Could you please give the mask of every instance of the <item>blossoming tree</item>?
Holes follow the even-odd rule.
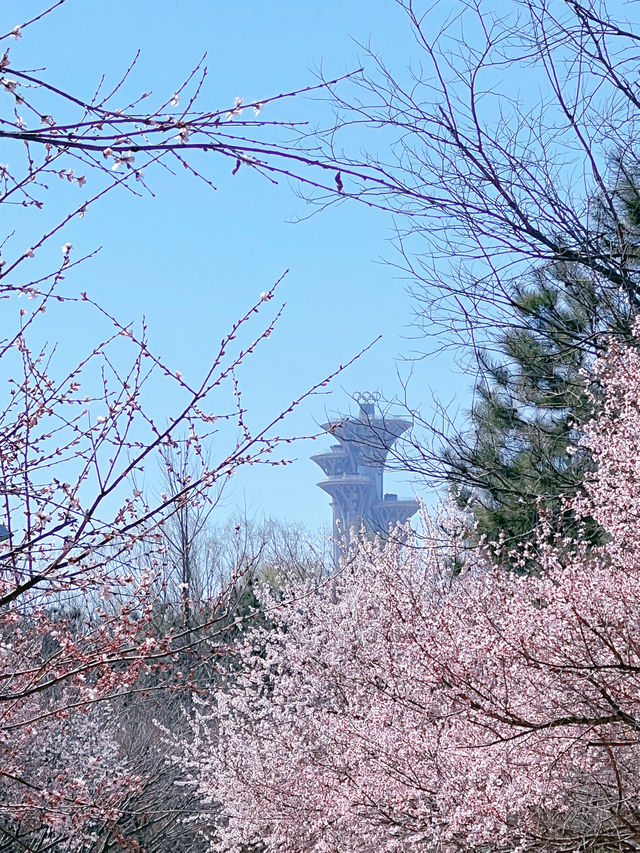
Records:
[[[276,138],[282,132],[296,133],[296,123],[264,122],[261,114],[269,99],[244,106],[240,99],[220,110],[197,106],[205,69],[200,65],[186,82],[152,108],[147,93],[128,99],[129,71],[109,92],[99,90],[90,100],[60,88],[41,71],[26,70],[20,63],[20,45],[65,0],[58,0],[33,19],[0,32],[0,133],[7,162],[0,166],[0,200],[11,213],[11,232],[0,235],[0,293],[4,318],[0,340],[0,668],[0,836],[25,849],[36,845],[80,848],[100,834],[99,850],[120,843],[117,827],[123,804],[144,786],[144,779],[122,754],[124,735],[107,712],[110,703],[132,693],[155,695],[192,686],[188,653],[199,644],[215,647],[218,630],[228,624],[226,589],[218,589],[196,629],[175,622],[160,633],[155,613],[166,541],[162,526],[184,506],[210,502],[219,484],[240,466],[255,463],[277,464],[285,410],[256,426],[247,413],[238,382],[238,370],[272,332],[280,311],[272,309],[273,288],[266,289],[221,339],[199,377],[184,376],[158,358],[148,345],[145,325],[122,323],[84,291],[69,285],[83,259],[65,235],[68,223],[92,210],[107,192],[146,193],[150,168],[173,161],[204,180],[211,181],[191,159],[196,151],[230,157],[230,170],[246,166],[272,176],[291,172],[286,164],[303,163]],[[152,497],[139,486],[145,474],[186,448],[202,462],[197,474],[172,493]],[[87,341],[73,335],[81,356],[49,342],[86,327],[104,329],[103,339]],[[216,433],[216,457],[205,451]],[[158,401],[174,400],[171,411]]]
[[[540,530],[543,570],[538,577],[518,577],[494,567],[485,553],[460,578],[452,579],[447,568],[458,543],[454,532],[444,542],[439,527],[430,521],[430,546],[423,550],[400,544],[364,544],[352,564],[344,566],[331,585],[315,590],[298,589],[287,606],[273,602],[274,629],[255,632],[243,649],[245,668],[237,685],[202,706],[192,722],[194,740],[181,746],[180,764],[187,769],[208,815],[203,824],[215,850],[261,847],[282,851],[449,851],[474,848],[574,850],[635,849],[640,828],[638,785],[640,773],[640,438],[640,353],[635,349],[617,349],[597,367],[607,396],[604,410],[589,427],[586,440],[599,466],[575,508],[596,518],[610,538],[596,548],[574,542],[571,550]]]

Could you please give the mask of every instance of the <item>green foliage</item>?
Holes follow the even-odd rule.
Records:
[[[588,453],[578,445],[582,425],[593,416],[599,393],[589,378],[592,361],[611,334],[629,339],[633,314],[624,298],[568,266],[556,266],[538,271],[533,280],[515,290],[512,300],[516,321],[496,336],[495,349],[478,353],[479,371],[469,433],[455,437],[443,454],[447,475],[459,503],[469,510],[476,525],[471,538],[495,542],[500,560],[508,567],[534,572],[536,565],[534,531],[538,530],[542,515],[554,533],[572,533],[576,520],[562,505],[565,498],[578,492],[586,472],[593,468]],[[601,535],[595,523],[588,522],[586,533],[593,542]]]

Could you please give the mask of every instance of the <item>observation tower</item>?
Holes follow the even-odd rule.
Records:
[[[334,559],[337,565],[340,556],[348,545],[353,530],[359,531],[363,528],[372,535],[388,535],[390,528],[399,523],[406,523],[417,511],[419,504],[414,500],[399,500],[397,495],[383,491],[383,473],[387,456],[394,443],[412,424],[408,421],[396,418],[388,418],[376,413],[376,404],[380,399],[379,393],[357,392],[353,397],[359,405],[358,417],[344,416],[323,425],[324,429],[340,442],[327,451],[310,457],[323,471],[326,477],[318,486],[330,495],[333,514]]]

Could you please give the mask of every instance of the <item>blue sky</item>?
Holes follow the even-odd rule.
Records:
[[[335,207],[298,223],[311,212],[287,182],[274,188],[245,168],[232,178],[228,162],[213,163],[208,174],[219,188],[216,192],[183,173],[173,178],[157,173],[149,180],[156,197],[135,199],[124,193],[113,193],[64,233],[79,253],[102,247],[98,256],[79,269],[66,286],[72,291],[85,290],[125,322],[147,317],[152,347],[185,376],[197,376],[229,324],[286,270],[290,270],[278,293],[287,306],[276,333],[242,372],[241,379],[251,421],[258,425],[381,334],[383,340],[333,383],[327,394],[307,401],[288,421],[288,434],[309,434],[328,412],[344,411],[354,390],[380,390],[389,398],[402,391],[397,374],[407,375],[408,365],[402,360],[416,349],[411,324],[412,303],[400,274],[381,259],[396,259],[390,240],[393,222],[383,214],[353,204]],[[30,28],[12,48],[16,65],[47,68],[47,79],[89,98],[103,72],[113,85],[140,48],[141,56],[128,88],[169,97],[205,51],[209,74],[201,101],[214,108],[230,107],[236,95],[250,101],[314,83],[319,67],[330,78],[354,69],[360,62],[357,42],[368,43],[391,65],[405,66],[413,46],[404,15],[392,0],[370,0],[366,3],[235,0],[148,1],[114,0],[107,4],[69,0],[43,23]],[[225,496],[222,515],[239,507],[251,514],[266,513],[316,526],[329,520],[328,499],[315,485],[322,473],[307,457],[331,441],[294,447],[295,464],[279,469],[251,469],[240,473]],[[467,385],[448,356],[417,363],[412,382],[413,399],[427,415],[432,388],[446,400]],[[289,104],[286,115],[295,120],[324,121],[328,105],[301,98]],[[42,3],[23,0],[4,16],[7,29],[42,9]],[[68,344],[89,341],[99,330],[85,325],[64,331]],[[410,495],[413,487],[396,476],[394,490]]]

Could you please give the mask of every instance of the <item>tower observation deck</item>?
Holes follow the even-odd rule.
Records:
[[[397,439],[411,426],[411,422],[396,418],[387,418],[376,413],[376,404],[380,398],[379,394],[357,393],[354,397],[359,405],[358,417],[348,416],[337,418],[322,427],[340,442],[325,452],[310,457],[323,469],[326,478],[318,486],[330,495],[333,514],[334,558],[336,565],[343,550],[342,542],[346,548],[353,530],[359,531],[363,527],[372,534],[386,535],[395,524],[408,522],[420,506],[416,500],[399,500],[396,494],[383,493],[383,473],[388,453]]]

